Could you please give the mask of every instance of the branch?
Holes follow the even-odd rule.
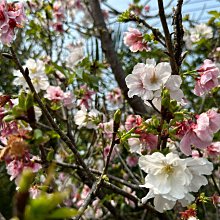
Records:
[[[93,194],[96,189],[97,185],[97,182],[95,182],[92,187],[89,193],[85,199],[82,205],[79,209],[78,213],[80,213],[73,219],[75,220],[79,220],[86,210],[87,208],[90,204],[95,196],[94,194]]]
[[[166,47],[168,51],[170,62],[171,67],[172,71],[172,75],[178,75],[179,73],[178,67],[175,59],[174,50],[172,43],[171,37],[169,31],[167,23],[164,9],[163,0],[158,0],[159,14],[162,25],[164,31],[166,44]]]
[[[150,29],[154,35],[156,41],[160,42],[165,48],[166,46],[165,42],[164,44],[165,38],[163,35],[158,29],[154,28],[151,26],[144,20],[134,15],[132,16],[131,14],[130,17],[128,20],[129,21],[134,21],[140,23],[138,24],[143,24],[146,28]]]
[[[107,174],[107,176],[109,179],[121,184],[129,187],[133,190],[142,190],[144,189],[139,186],[140,185],[133,184],[119,177],[114,176],[110,174]],[[59,166],[73,169],[78,169],[82,171],[83,171],[83,168],[82,167],[75,164],[70,164],[62,162],[63,163],[56,161],[54,161],[52,162]],[[102,173],[101,171],[94,169],[90,168],[90,171],[94,174],[101,175]],[[42,163],[42,161],[41,161],[37,161],[35,162]]]
[[[182,47],[184,43],[183,39],[184,33],[182,22],[182,10],[183,0],[178,0],[177,6],[175,11],[174,14],[173,18],[174,32],[174,41],[175,59],[179,69],[180,65],[181,67],[182,59]]]
[[[105,23],[102,12],[100,6],[99,0],[87,0],[86,3],[89,6],[91,15],[94,21],[94,25],[97,30],[99,34],[99,37],[101,41],[102,49],[105,54],[107,60],[111,67],[113,73],[117,82],[123,93],[126,99],[136,114],[140,114],[142,115],[147,113],[148,112],[148,108],[147,107],[139,97],[129,98],[127,94],[128,93],[128,89],[125,80],[126,75],[119,60],[116,52],[114,49],[113,42],[110,34]]]

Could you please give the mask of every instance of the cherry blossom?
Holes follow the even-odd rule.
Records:
[[[142,119],[140,115],[128,115],[125,122],[125,129],[128,131],[135,127],[140,126],[142,123]]]
[[[62,89],[58,86],[49,86],[46,91],[48,93],[44,95],[44,97],[50,100],[54,101],[58,101],[63,100],[64,97],[64,93]]]
[[[74,120],[77,126],[78,124],[79,128],[84,127],[88,128],[89,129],[96,129],[99,123],[100,123],[100,119],[101,113],[95,109],[91,109],[89,112],[85,107],[82,107],[82,109],[76,112],[75,116],[74,114]]]
[[[156,65],[154,63],[152,66],[152,61],[148,59],[146,62],[146,67],[145,67],[147,72],[144,77],[144,87],[149,90],[155,91],[161,89],[162,85],[166,85],[165,84],[171,75],[171,68],[169,63],[163,62],[160,63]]]
[[[158,141],[158,137],[156,135],[150,134],[143,132],[141,133],[140,131],[140,138],[130,138],[128,139],[128,143],[130,147],[130,152],[132,153],[136,153],[141,155],[143,151],[144,152],[146,153],[146,151],[149,152],[155,149],[156,149]]]
[[[128,95],[130,98],[136,95],[140,97],[145,101],[150,100],[154,100],[154,102],[158,102],[158,109],[160,106],[160,102],[161,90],[168,80],[171,75],[171,68],[169,64],[170,63],[162,62],[156,65],[156,63],[154,59],[147,59],[146,64],[142,63],[139,63],[135,65],[133,69],[132,74],[129,74],[125,79],[128,89],[129,87]],[[172,96],[179,99],[182,95],[182,93],[179,89],[180,83],[181,85],[181,80],[178,78],[172,77],[167,85],[170,89]],[[170,83],[174,82],[172,81],[178,81],[175,83],[175,87],[171,88]],[[149,105],[149,103],[145,104]]]
[[[122,105],[123,100],[122,95],[121,89],[119,88],[114,88],[112,91],[107,94],[107,101],[113,105],[116,105],[117,107],[121,107]]]
[[[71,108],[75,107],[76,104],[75,103],[76,99],[72,92],[70,91],[68,91],[64,93],[63,101],[63,105],[68,109],[73,109]]]
[[[150,11],[150,6],[149,5],[145,5],[144,8],[145,11],[148,12]]]
[[[192,122],[189,123],[189,126],[185,134],[180,142],[180,148],[183,153],[187,155],[191,155],[192,152],[191,147],[192,146],[202,149],[210,145],[212,141],[214,133],[216,133],[220,128],[220,114],[213,110],[209,110],[209,111],[198,116],[196,123]]]
[[[2,0],[0,4],[0,37],[3,44],[5,44],[10,45],[12,42],[15,35],[15,28],[21,28],[26,18],[24,10],[24,6],[22,2],[12,3],[7,3],[7,1],[6,0]]]
[[[151,49],[146,45],[148,44],[144,41],[142,33],[137,29],[133,28],[129,28],[127,33],[126,31],[125,33],[124,40],[124,44],[127,46],[129,46],[129,49],[133,52],[141,51],[145,50],[148,51]]]
[[[181,84],[182,84],[182,80],[180,76],[176,75],[171,75],[167,81],[165,85],[165,87],[169,90],[170,96],[170,98],[175,100],[179,102],[181,102],[181,101],[184,96],[183,92],[180,88]]]
[[[135,94],[136,95],[140,97],[145,100],[151,100],[153,97],[153,92],[149,90],[144,87],[144,77],[146,73],[145,66],[144,64],[137,64],[134,68],[133,72],[126,77],[125,79],[127,86],[129,89],[128,93],[128,97],[132,98]],[[135,70],[139,69],[140,71],[138,72]]]
[[[192,158],[180,159],[178,155],[173,153],[169,153],[165,156],[158,152],[156,152],[151,155],[147,155],[139,157],[139,165],[141,169],[148,174],[145,178],[145,182],[142,186],[150,189],[148,193],[142,200],[143,203],[146,203],[149,198],[154,198],[154,205],[156,210],[160,212],[167,210],[172,209],[176,202],[179,201],[184,207],[195,199],[189,192],[197,192],[202,185],[206,185],[208,183],[206,178],[202,175],[210,175],[213,169],[213,165],[208,161],[204,158]]]
[[[130,155],[132,156],[128,156],[126,159],[126,161],[129,167],[135,167],[138,163],[138,157],[134,155]]]
[[[196,95],[201,96],[205,94],[211,90],[211,89],[216,87],[220,85],[219,84],[218,78],[220,74],[219,68],[210,60],[206,59],[204,62],[204,64],[197,70],[200,75],[196,80],[195,89],[194,87],[194,92]]]
[[[26,65],[23,66],[24,69],[28,68],[29,72],[29,76],[34,86],[37,93],[38,93],[42,90],[46,90],[49,86],[49,80],[45,72],[45,67],[44,62],[38,59],[36,61],[33,59],[29,59],[26,61]],[[20,72],[20,71],[17,70],[13,72],[14,76],[16,76],[13,82],[14,85],[18,86],[18,85],[23,87],[23,89],[28,90],[29,90],[29,88],[23,76]]]
[[[198,42],[202,39],[209,39],[213,37],[213,32],[212,28],[208,26],[204,23],[200,23],[202,24],[194,25],[196,26],[189,29],[190,30],[185,30],[184,37],[185,38],[183,38],[186,44],[187,49],[192,49],[193,44]]]
[[[78,62],[84,58],[84,46],[82,42],[76,42],[78,43],[68,45],[67,49],[69,50],[69,54],[66,59],[66,62],[67,66],[71,68],[75,66]]]
[[[212,158],[214,157],[218,157],[220,154],[220,141],[216,142],[214,142],[205,149],[205,153],[208,154],[206,155]]]

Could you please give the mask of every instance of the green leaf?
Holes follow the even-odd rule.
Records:
[[[207,12],[212,15],[216,18],[220,18],[220,12],[219,12],[215,10]]]
[[[54,157],[54,150],[52,149],[48,152],[47,156],[46,160],[47,158],[47,161],[52,161]]]
[[[56,138],[58,138],[59,140],[60,136],[60,135],[56,132],[52,130],[51,131],[47,131],[47,133],[50,137],[51,139]]]
[[[152,37],[150,34],[144,34],[144,37],[145,41],[150,42],[151,42],[153,38]]]
[[[126,22],[130,21],[130,12],[131,11],[127,10],[124,12],[120,15],[119,15],[117,20],[119,21],[117,22]]]
[[[38,140],[41,138],[42,138],[43,134],[41,130],[39,129],[35,129],[34,132],[34,137],[37,141]]]
[[[19,96],[18,99],[18,106],[24,109],[25,107],[25,102],[26,96],[25,98],[25,93],[26,92],[22,91]]]
[[[51,214],[46,218],[51,219],[57,219],[70,218],[76,216],[78,212],[76,209],[64,207],[62,208],[60,208],[52,212],[52,214]]]
[[[15,119],[14,115],[6,115],[3,119],[4,122],[9,122]]]
[[[34,102],[34,98],[32,93],[28,93],[25,101],[25,109],[27,110],[32,107]]]

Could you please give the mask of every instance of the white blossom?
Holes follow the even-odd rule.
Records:
[[[193,43],[197,43],[198,42],[202,39],[211,39],[213,37],[213,33],[212,28],[208,26],[204,23],[200,24],[199,24],[194,27],[190,28],[189,30],[185,30],[184,36],[183,40],[184,39],[186,46],[187,49],[192,49]]]
[[[170,98],[173,99],[178,100],[176,101],[180,102],[184,96],[183,92],[180,88],[181,84],[182,84],[182,80],[180,76],[176,75],[171,75],[167,81],[165,85],[165,87],[169,90],[170,94]]]
[[[155,209],[161,212],[167,210],[172,209],[177,200],[184,206],[185,206],[192,202],[195,198],[189,192],[197,192],[201,186],[207,184],[207,179],[202,175],[210,175],[213,169],[213,165],[207,159],[203,158],[194,158],[180,159],[178,155],[173,153],[169,153],[165,156],[158,152],[156,152],[150,155],[141,156],[139,160],[139,165],[141,169],[148,174],[145,178],[145,182],[142,186],[150,189],[148,193],[142,200],[143,203],[147,202],[147,199],[154,198],[154,203]]]
[[[136,95],[140,97],[145,100],[149,100],[153,98],[153,93],[154,92],[150,91],[144,87],[144,78],[147,72],[146,73],[146,68],[145,64],[141,63],[138,63],[138,64],[134,66],[134,68],[131,75],[130,73],[125,79],[127,86],[129,89],[128,93],[128,97],[132,98],[135,94]]]
[[[166,62],[162,62],[156,65],[157,66],[152,65],[152,60],[147,60],[147,62],[145,66],[147,72],[144,77],[144,87],[149,90],[155,91],[161,89],[161,88],[167,81],[171,74],[171,69],[170,64]]]
[[[25,66],[23,66],[24,69],[28,68],[29,72],[29,76],[34,87],[37,93],[41,91],[41,90],[45,90],[47,89],[49,85],[49,81],[47,76],[45,73],[45,67],[43,61],[39,60],[28,59]],[[14,76],[16,77],[13,82],[14,85],[17,85],[22,86],[24,90],[28,90],[29,87],[28,86],[23,76],[20,72],[20,71],[15,70],[17,71],[14,71]]]
[[[128,95],[130,98],[136,95],[140,97],[144,100],[154,100],[152,99],[158,96],[155,93],[159,90],[161,91],[162,86],[166,83],[171,74],[171,68],[169,64],[170,63],[162,62],[157,65],[154,59],[146,59],[146,64],[142,63],[139,63],[135,65],[133,69],[132,74],[129,74],[125,79],[128,89],[129,87]]]
[[[88,112],[87,113],[87,109],[83,106],[81,110],[78,110],[74,116],[74,120],[77,126],[78,124],[79,128],[84,127],[88,128],[89,129],[96,129],[98,124],[99,124],[100,120],[101,113],[95,109],[93,109]]]

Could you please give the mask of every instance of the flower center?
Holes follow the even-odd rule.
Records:
[[[153,71],[153,75],[151,76],[150,81],[152,84],[157,82],[158,78],[156,76],[155,71]]]
[[[169,175],[170,174],[172,174],[174,170],[173,166],[169,164],[165,164],[164,168],[163,169],[164,172]]]

